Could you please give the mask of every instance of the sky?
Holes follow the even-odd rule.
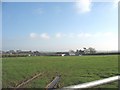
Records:
[[[118,50],[118,10],[117,3],[116,1],[110,2],[92,2],[92,0],[78,0],[75,2],[3,2],[2,5],[2,41],[3,39],[2,45],[2,49],[5,50],[28,50],[49,51],[67,51],[73,49],[71,50],[81,49],[84,47],[88,48],[91,47],[95,48],[97,50],[105,50],[109,51],[114,50]]]

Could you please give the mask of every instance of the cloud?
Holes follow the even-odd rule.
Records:
[[[76,37],[81,38],[100,38],[103,37],[101,38],[105,37],[103,38],[109,37],[107,38],[114,36],[114,33],[112,32],[97,32],[95,33],[80,33],[75,35]]]
[[[39,36],[35,33],[30,33],[30,38],[32,38],[33,39],[38,37]]]
[[[58,33],[54,36],[57,38],[61,38],[62,36],[62,34],[60,33]]]
[[[103,34],[103,35],[108,37],[113,35],[113,33],[111,32],[107,32]]]
[[[35,39],[50,39],[50,36],[46,33],[38,34],[34,33],[30,33],[30,38]]]
[[[68,37],[70,38],[74,38],[75,36],[75,34],[73,33],[69,33]]]
[[[76,36],[79,37],[83,38],[87,37],[91,37],[93,35],[89,33],[80,33]]]
[[[77,0],[76,3],[77,12],[79,13],[83,13],[90,12],[91,11],[92,1],[93,0]]]
[[[92,35],[88,33],[87,34],[86,32],[85,37],[91,37]]]
[[[68,35],[64,33],[56,33],[55,36],[57,38],[63,38],[68,37]]]
[[[44,39],[57,38],[83,38],[81,39],[88,38],[102,38],[100,37],[104,38],[102,37],[107,38],[114,36],[116,34],[112,32],[103,32],[89,33],[90,32],[86,33],[82,32],[83,33],[57,33],[52,36],[50,36],[46,33],[38,34],[34,33],[30,33],[30,38],[35,39]],[[55,36],[55,37],[54,38],[54,36]]]
[[[94,37],[110,37],[114,35],[113,32],[96,32],[98,33],[94,33],[93,36]]]
[[[42,33],[40,36],[41,38],[46,39],[50,39],[50,36],[46,33]]]

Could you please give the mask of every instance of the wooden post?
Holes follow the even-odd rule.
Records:
[[[55,88],[56,85],[58,85],[58,83],[60,80],[60,76],[61,75],[57,76],[53,79],[53,81],[48,84],[45,88],[47,89],[45,90],[50,90],[54,88]]]

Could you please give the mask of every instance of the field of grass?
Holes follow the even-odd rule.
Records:
[[[28,78],[37,73],[42,73],[42,76],[36,79],[24,86],[24,88],[44,88],[52,79],[54,77],[59,74],[61,75],[60,86],[61,87],[78,84],[95,80],[99,80],[100,79],[105,78],[119,74],[118,73],[118,56],[116,55],[112,55],[110,56],[67,56],[63,57],[59,56],[49,56],[31,57],[17,57],[3,58],[3,80],[3,88],[15,87],[18,84]],[[112,83],[110,84],[101,86],[101,87],[108,88],[115,88],[118,86],[117,83]]]

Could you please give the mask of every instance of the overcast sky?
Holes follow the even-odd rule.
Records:
[[[95,50],[117,50],[118,48],[118,9],[116,1],[112,2],[90,2],[93,0],[79,0],[79,2],[29,2],[25,2],[17,3],[13,2],[7,3],[9,2],[5,2],[2,4],[3,26],[3,50],[9,50],[13,49],[18,50],[16,49],[29,50],[50,51],[67,51],[71,49],[76,50],[74,49],[79,49],[84,47],[88,48],[89,47],[93,47],[97,49]]]

